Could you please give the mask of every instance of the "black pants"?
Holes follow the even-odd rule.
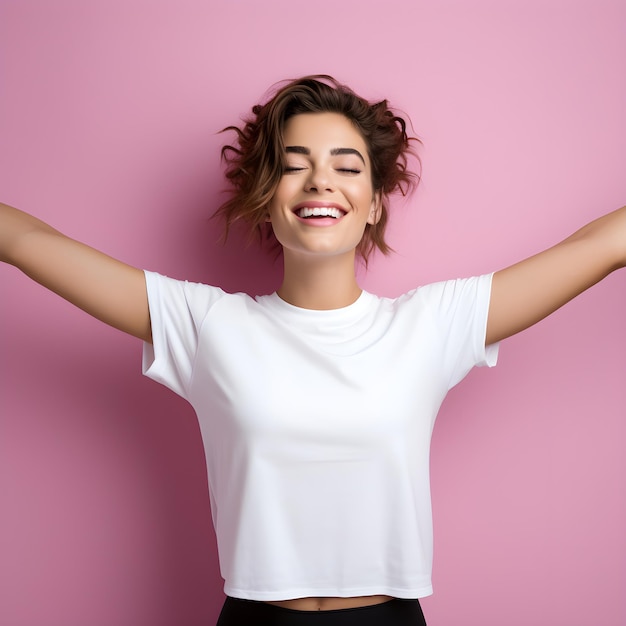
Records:
[[[321,611],[303,611],[284,608],[262,602],[237,599],[227,597],[216,626],[427,626],[418,599],[406,600],[396,599],[372,606],[345,609]]]

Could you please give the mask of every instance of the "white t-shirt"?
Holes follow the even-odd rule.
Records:
[[[197,412],[204,444],[213,517],[226,595],[252,600],[280,600],[312,596],[357,596],[383,594],[407,599],[431,594],[432,530],[429,478],[429,448],[434,419],[447,392],[476,365],[495,365],[498,346],[484,347],[491,275],[427,285],[395,299],[381,298],[364,291],[354,304],[337,310],[308,310],[289,305],[276,294],[252,298],[244,294],[228,294],[216,287],[178,281],[146,271],[153,344],[144,344],[144,373],[188,400]]]

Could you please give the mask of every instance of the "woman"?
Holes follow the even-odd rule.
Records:
[[[429,285],[390,300],[361,291],[354,272],[357,256],[366,260],[373,248],[389,251],[383,235],[388,215],[387,196],[394,191],[406,193],[418,178],[407,169],[410,142],[402,119],[389,110],[386,101],[372,105],[329,77],[308,77],[286,84],[237,131],[237,144],[223,149],[235,194],[219,211],[228,226],[241,219],[281,246],[284,278],[276,293],[254,299],[208,286],[181,282],[130,267],[61,234],[35,218],[4,205],[0,214],[0,257],[97,318],[144,341],[144,372],[190,401],[198,415],[206,452],[213,518],[227,597],[218,624],[425,624],[418,599],[431,593],[432,537],[428,472],[428,445],[435,416],[447,391],[475,365],[495,365],[498,341],[531,326],[616,269],[626,265],[626,207],[595,220],[553,248],[495,274]]]

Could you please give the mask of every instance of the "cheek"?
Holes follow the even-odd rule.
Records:
[[[358,200],[358,203],[361,208],[365,209],[369,212],[373,203],[375,199],[375,194],[371,186],[367,185],[368,186],[362,186],[354,192],[353,197]]]
[[[273,210],[278,210],[278,208],[288,202],[293,195],[294,191],[288,179],[283,178],[276,188],[270,202],[270,208]]]
[[[272,197],[268,205],[268,214],[269,218],[273,218],[278,216],[281,206],[285,203],[285,199],[287,195],[285,188],[285,185],[281,182],[276,188]]]

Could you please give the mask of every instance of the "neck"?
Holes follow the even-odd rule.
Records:
[[[362,291],[357,282],[354,267],[355,258],[354,254],[337,257],[307,259],[295,258],[285,251],[284,264],[284,276],[282,284],[277,293],[285,301],[295,306],[316,310],[327,310],[341,308],[348,306],[357,300]]]

